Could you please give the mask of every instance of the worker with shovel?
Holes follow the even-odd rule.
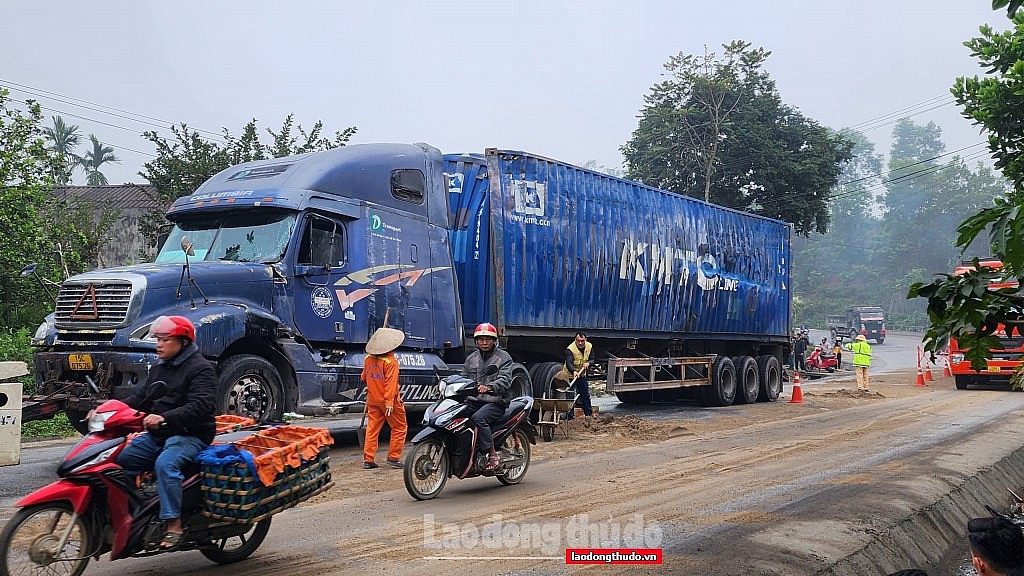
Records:
[[[578,395],[576,403],[580,406],[585,416],[589,417],[593,415],[593,411],[587,375],[587,370],[589,369],[592,352],[592,343],[587,340],[585,333],[577,331],[574,342],[570,343],[566,349],[564,365],[562,371],[556,374],[555,378],[567,382],[572,382],[571,387],[575,388]],[[568,412],[567,419],[573,419],[573,409]]]
[[[393,351],[404,341],[405,335],[401,330],[384,327],[375,331],[366,344],[366,356],[361,377],[366,384],[367,391],[364,416],[369,418],[365,432],[363,469],[372,469],[380,467],[374,461],[378,445],[378,437],[386,420],[391,430],[389,448],[386,464],[396,468],[403,468],[400,459],[406,437],[407,429],[406,412],[398,390],[399,368],[397,359]]]

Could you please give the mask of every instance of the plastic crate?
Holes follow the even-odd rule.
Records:
[[[293,506],[333,486],[330,469],[327,447],[332,441],[329,434],[322,430],[288,426],[283,426],[262,431],[230,445],[214,446],[196,459],[200,462],[201,487],[204,497],[204,515],[215,519],[241,523],[253,523]],[[268,470],[281,470],[268,482]],[[254,469],[259,469],[259,473],[254,475]]]
[[[241,464],[226,466],[203,465],[201,472],[202,482],[201,489],[204,494],[204,515],[216,519],[242,523],[253,523],[293,506],[333,486],[329,463],[330,459],[326,452],[298,468],[289,468],[278,476],[273,484],[265,485],[256,477],[251,474],[248,466]]]

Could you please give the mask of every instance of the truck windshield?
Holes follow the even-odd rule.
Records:
[[[157,257],[155,262],[185,262],[185,256],[180,245],[181,238],[186,235],[193,246],[195,254],[194,260],[224,260],[267,263],[279,261],[282,257],[292,233],[296,219],[295,213],[277,213],[227,214],[188,219],[177,222]]]

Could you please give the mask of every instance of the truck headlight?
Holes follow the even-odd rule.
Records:
[[[31,345],[44,345],[48,335],[51,333],[54,327],[50,321],[46,318],[38,327],[31,339]]]
[[[955,353],[950,356],[950,362],[953,364],[961,364],[964,360],[964,354],[960,353]]]

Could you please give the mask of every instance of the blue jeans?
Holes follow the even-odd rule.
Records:
[[[116,463],[123,467],[129,474],[137,474],[147,471],[154,471],[157,479],[160,502],[160,520],[180,518],[181,512],[183,475],[181,470],[196,458],[195,457],[208,445],[197,437],[180,435],[168,437],[162,446],[148,433],[144,433],[131,441],[116,458]]]
[[[574,417],[574,407],[579,406],[582,410],[585,416],[593,416],[593,411],[589,385],[586,375],[581,373],[574,384],[574,386],[579,396],[574,406],[568,411],[567,419],[572,420]]]

